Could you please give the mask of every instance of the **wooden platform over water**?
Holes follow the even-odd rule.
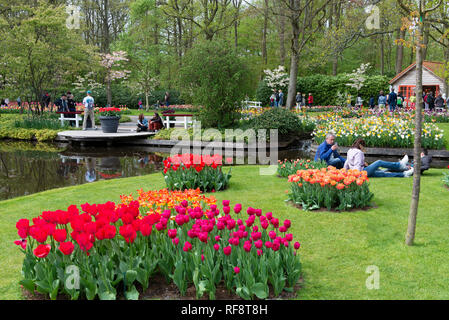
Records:
[[[103,142],[109,145],[118,142],[134,141],[136,140],[145,139],[156,134],[152,132],[135,132],[135,131],[120,129],[120,127],[117,133],[103,133],[102,129],[94,130],[88,130],[84,131],[80,130],[72,130],[60,132],[59,131],[57,141],[60,142],[70,142],[68,143],[76,142],[82,144],[90,143],[95,142]]]

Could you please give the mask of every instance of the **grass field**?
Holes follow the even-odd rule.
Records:
[[[371,189],[375,195],[374,202],[377,208],[372,210],[347,213],[304,212],[284,204],[288,182],[275,176],[259,176],[259,167],[234,167],[229,191],[214,194],[218,200],[229,199],[234,203],[240,202],[245,206],[251,206],[272,212],[284,219],[292,219],[292,230],[297,240],[301,242],[300,252],[303,268],[304,287],[298,292],[298,299],[449,299],[449,291],[446,276],[449,272],[449,266],[447,262],[449,219],[449,190],[444,188],[441,181],[443,170],[431,170],[423,177],[421,199],[417,225],[416,246],[410,247],[404,246],[404,237],[407,225],[412,179],[371,179]],[[23,256],[13,242],[17,238],[15,223],[20,218],[31,218],[46,210],[65,209],[71,204],[96,203],[119,200],[119,195],[132,193],[141,188],[145,190],[164,188],[162,173],[147,176],[98,182],[86,185],[54,190],[28,196],[0,202],[0,262],[1,266],[0,289],[0,299],[18,299],[22,297],[18,284]],[[373,264],[380,269],[380,290],[367,290],[365,283],[368,275],[365,270]]]

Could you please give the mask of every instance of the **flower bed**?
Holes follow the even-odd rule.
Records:
[[[97,112],[99,116],[106,117],[112,117],[112,116],[116,117],[121,118],[122,113],[122,109],[120,108],[113,107],[109,107],[107,108],[99,108]]]
[[[278,165],[277,172],[279,176],[286,178],[294,174],[299,170],[316,169],[326,168],[327,164],[324,162],[320,162],[303,159],[296,159],[298,160],[290,161],[286,160],[282,161],[278,160]]]
[[[343,169],[339,170],[333,167],[318,169],[301,170],[288,178],[291,183],[291,192],[287,201],[291,201],[296,205],[301,205],[304,210],[313,210],[323,208],[328,210],[335,209],[339,211],[344,211],[356,208],[364,208],[368,207],[373,196],[373,194],[369,191],[367,173],[366,171],[350,170]]]
[[[117,299],[122,289],[126,299],[139,299],[139,290],[146,291],[153,276],[160,274],[178,287],[181,295],[185,295],[188,287],[193,284],[198,299],[207,293],[214,300],[217,286],[223,285],[230,291],[245,299],[268,298],[270,288],[276,297],[284,290],[293,290],[300,276],[301,265],[297,253],[300,243],[293,244],[293,236],[288,231],[292,223],[286,219],[282,225],[270,211],[262,215],[262,210],[249,207],[245,218],[240,203],[231,208],[229,201],[223,201],[222,213],[215,205],[196,205],[185,199],[173,208],[167,205],[157,205],[162,214],[155,213],[147,214],[147,208],[128,196],[123,198],[124,203],[117,205],[111,202],[99,205],[81,204],[81,210],[72,204],[67,210],[45,211],[31,223],[26,219],[19,220],[16,225],[21,240],[15,242],[25,254],[22,272],[24,277],[20,284],[32,293],[36,290],[55,299],[62,294],[75,299],[84,298]],[[144,201],[146,193],[141,192],[139,198]],[[178,198],[167,202],[179,203]]]
[[[414,144],[414,123],[409,120],[404,120],[392,117],[373,117],[353,119],[343,119],[340,117],[332,117],[324,121],[319,122],[314,132],[314,141],[319,144],[323,142],[327,133],[332,132],[336,134],[337,142],[342,146],[351,146],[355,139],[362,138],[366,141],[368,147],[412,148]],[[443,131],[433,124],[423,124],[422,143],[422,147],[430,149],[444,149]]]
[[[181,155],[175,155],[164,160],[164,168],[163,173],[168,190],[177,190],[194,189],[198,188],[205,192],[214,191],[212,192],[223,190],[227,188],[231,177],[231,168],[228,173],[224,173],[222,169],[223,159],[222,155],[212,155],[214,156],[204,155],[185,154]]]

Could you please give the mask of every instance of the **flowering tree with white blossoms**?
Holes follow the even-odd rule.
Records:
[[[122,69],[121,61],[128,61],[125,51],[116,51],[111,54],[107,53],[108,54],[100,54],[101,58],[100,65],[106,69],[105,81],[106,85],[107,101],[108,105],[111,105],[112,101],[111,87],[111,83],[115,80],[120,79],[126,79],[131,72],[132,71]]]
[[[75,90],[81,92],[85,92],[88,88],[88,90],[95,91],[95,90],[103,87],[103,85],[97,82],[94,78],[94,72],[92,71],[83,76],[77,76],[77,80],[72,84],[75,86]]]
[[[350,82],[346,84],[348,86],[357,89],[357,94],[364,85],[365,80],[366,82],[366,78],[365,74],[370,67],[370,63],[363,64],[363,62],[360,67],[356,70],[352,71],[354,72],[350,74],[349,80]]]
[[[287,73],[285,72],[285,68],[284,66],[280,66],[276,69],[272,70],[264,70],[265,75],[265,81],[268,87],[272,89],[273,90],[287,86],[289,82],[289,78]]]

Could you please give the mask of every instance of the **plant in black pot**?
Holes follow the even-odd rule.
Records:
[[[122,110],[118,108],[110,107],[106,108],[100,108],[98,112],[102,130],[105,133],[116,133],[118,129],[119,123],[120,117],[121,119]]]

